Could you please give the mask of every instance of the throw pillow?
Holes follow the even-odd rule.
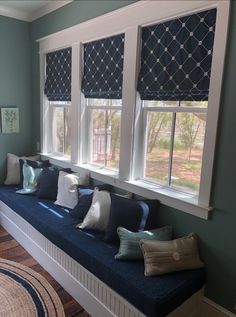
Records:
[[[73,210],[71,210],[69,214],[73,217],[77,219],[81,222],[83,222],[84,219],[87,214],[89,209],[90,209],[92,202],[94,190],[93,190],[89,188],[83,188],[83,189],[79,186],[80,187],[79,192],[78,202],[76,206],[75,206]]]
[[[151,240],[158,240],[162,241],[171,240],[172,238],[172,227],[170,226],[166,226],[161,228],[148,231],[132,232],[124,228],[120,227],[119,226],[117,230],[120,240],[120,245],[118,253],[115,256],[116,259],[123,260],[134,260],[143,259],[143,257],[141,249],[139,245],[139,241],[142,239]]]
[[[92,204],[86,216],[81,224],[77,225],[77,228],[86,229],[90,229],[94,230],[103,231],[106,229],[108,222],[110,213],[111,201],[110,193],[106,191],[99,191],[99,190],[95,188],[92,201]]]
[[[37,191],[38,187],[38,182],[40,175],[41,171],[42,173],[42,168],[33,168],[32,166],[28,165],[26,160],[25,160],[22,167],[23,177],[23,189],[16,191],[16,193],[23,194],[31,194]]]
[[[80,191],[82,189],[87,189],[94,190],[94,188],[98,188],[100,191],[103,190],[111,192],[112,190],[112,186],[108,184],[103,183],[105,184],[91,185],[78,185],[78,190]]]
[[[159,241],[141,240],[140,245],[143,253],[145,266],[145,270],[144,274],[147,276],[161,275],[172,272],[184,270],[188,270],[200,268],[204,266],[203,262],[199,258],[197,243],[197,238],[196,234],[192,233],[187,236],[177,239],[170,241]]]
[[[134,231],[138,231],[148,229],[153,229],[153,227],[147,227],[146,224],[148,220],[151,213],[150,208],[148,201],[139,201],[130,199],[115,195],[116,194],[111,194],[111,211],[109,220],[104,239],[105,242],[115,244],[119,244],[119,238],[117,232],[117,227],[123,227],[129,230]],[[156,206],[159,206],[159,203],[157,201]],[[155,227],[157,227],[155,220],[154,223]],[[155,209],[155,214],[159,211]]]
[[[65,172],[61,171],[59,173],[58,184],[58,188],[57,199],[55,202],[56,205],[58,205],[72,209],[73,209],[78,202],[78,194],[77,187],[79,183],[79,176],[75,174],[69,174]]]
[[[37,194],[38,198],[40,198],[49,199],[54,201],[57,199],[58,187],[59,170],[55,167],[51,167],[47,168],[44,168],[41,174],[40,179],[39,189]],[[69,173],[71,173],[72,172],[70,168],[66,169],[62,169],[62,171]]]
[[[20,167],[20,188],[23,188],[23,178],[24,180],[23,173],[23,165],[25,162],[26,161],[28,166],[30,166],[35,169],[35,168],[39,168],[50,167],[51,165],[49,161],[50,160],[37,160],[33,161],[29,160],[19,159]]]
[[[8,153],[7,156],[7,175],[4,184],[7,185],[16,185],[20,184],[20,169],[19,157],[15,155],[10,153]],[[24,157],[26,156],[20,157],[20,158],[24,159],[33,160],[39,160],[41,156],[37,155],[36,156]]]
[[[78,190],[79,196],[77,205],[74,208],[69,214],[73,217],[83,222],[84,219],[92,203],[93,194],[94,192],[94,187],[92,186],[78,185]],[[100,190],[100,191],[104,190],[109,191],[111,190],[112,186],[108,184],[99,184],[101,185],[96,185],[95,189],[96,188]]]

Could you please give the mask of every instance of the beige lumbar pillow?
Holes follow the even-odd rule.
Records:
[[[200,268],[204,266],[203,262],[200,260],[198,251],[197,242],[197,238],[196,234],[192,233],[187,236],[177,239],[169,241],[162,241],[140,240],[140,246],[143,253],[145,266],[145,270],[144,274],[147,276],[160,275],[168,273],[177,271],[195,269]]]
[[[23,156],[24,157],[19,157],[16,155],[9,153],[7,155],[7,175],[4,184],[7,185],[15,185],[20,184],[20,166],[19,159],[34,160],[36,160],[35,161],[40,159],[40,157],[39,155],[27,157]]]

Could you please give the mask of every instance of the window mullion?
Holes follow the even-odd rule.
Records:
[[[134,27],[128,28],[125,33],[124,65],[123,69],[123,78],[122,101],[121,126],[120,147],[120,155],[119,172],[119,176],[120,180],[128,180],[132,179],[133,155],[134,134],[135,124],[134,125],[136,106],[136,97],[137,93],[136,91],[137,73],[138,57],[139,35],[139,27],[135,25]]]
[[[63,108],[63,131],[64,129],[63,134],[64,134],[63,137],[63,155],[65,155],[65,145],[66,131],[66,110],[67,109]]]
[[[108,140],[108,112],[109,111],[105,110],[105,129],[104,134],[105,138],[104,147],[104,164],[106,168],[107,164],[107,154],[108,150],[107,152],[108,148],[107,150]]]
[[[170,187],[171,183],[172,169],[173,158],[174,146],[175,129],[176,121],[176,112],[173,113],[172,122],[171,132],[170,145],[169,160],[168,177],[168,184]]]
[[[72,46],[72,74],[71,79],[72,77],[71,100],[71,141],[70,139],[71,145],[71,159],[72,163],[78,163],[80,156],[80,131],[81,109],[81,67],[82,67],[80,55],[81,55],[81,43],[77,43]]]

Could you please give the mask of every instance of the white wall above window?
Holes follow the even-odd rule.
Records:
[[[41,96],[41,114],[42,118],[41,135],[42,153],[48,157],[53,143],[50,132],[50,122],[48,104],[45,96],[43,87],[45,80],[45,53],[66,47],[72,46],[72,93],[71,116],[71,158],[70,162],[54,157],[57,164],[67,164],[76,169],[85,169],[90,171],[93,178],[106,182],[118,187],[126,189],[148,198],[158,199],[165,204],[191,214],[204,218],[208,218],[208,211],[212,209],[210,205],[210,198],[218,117],[220,102],[220,97],[227,35],[230,1],[142,1],[64,30],[39,40],[40,44]],[[145,113],[137,91],[137,80],[140,64],[141,36],[141,27],[154,24],[205,10],[217,7],[217,16],[214,45],[214,52],[212,61],[208,108],[203,110],[207,115],[199,194],[174,189],[165,185],[149,183],[140,177],[144,164],[143,155],[145,148],[144,144],[145,124],[144,126]],[[83,44],[95,40],[125,32],[124,64],[122,98],[120,148],[119,173],[91,165],[90,152],[88,146],[88,127],[89,121],[86,101],[81,91],[81,87],[83,68]]]

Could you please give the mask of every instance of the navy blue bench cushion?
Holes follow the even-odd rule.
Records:
[[[77,261],[101,280],[122,296],[146,315],[152,317],[162,317],[166,315],[177,307],[204,285],[204,270],[200,269],[196,270],[179,272],[157,277],[144,277],[144,266],[142,261],[135,262],[129,261],[123,262],[115,260],[114,256],[117,252],[117,246],[106,244],[102,239],[101,234],[96,234],[90,231],[82,231],[75,228],[77,221],[69,215],[67,210],[59,206],[54,205],[52,201],[44,200],[40,200],[35,196],[24,196],[15,193],[16,188],[9,186],[0,186],[0,199],[33,226],[47,238],[56,245]]]

